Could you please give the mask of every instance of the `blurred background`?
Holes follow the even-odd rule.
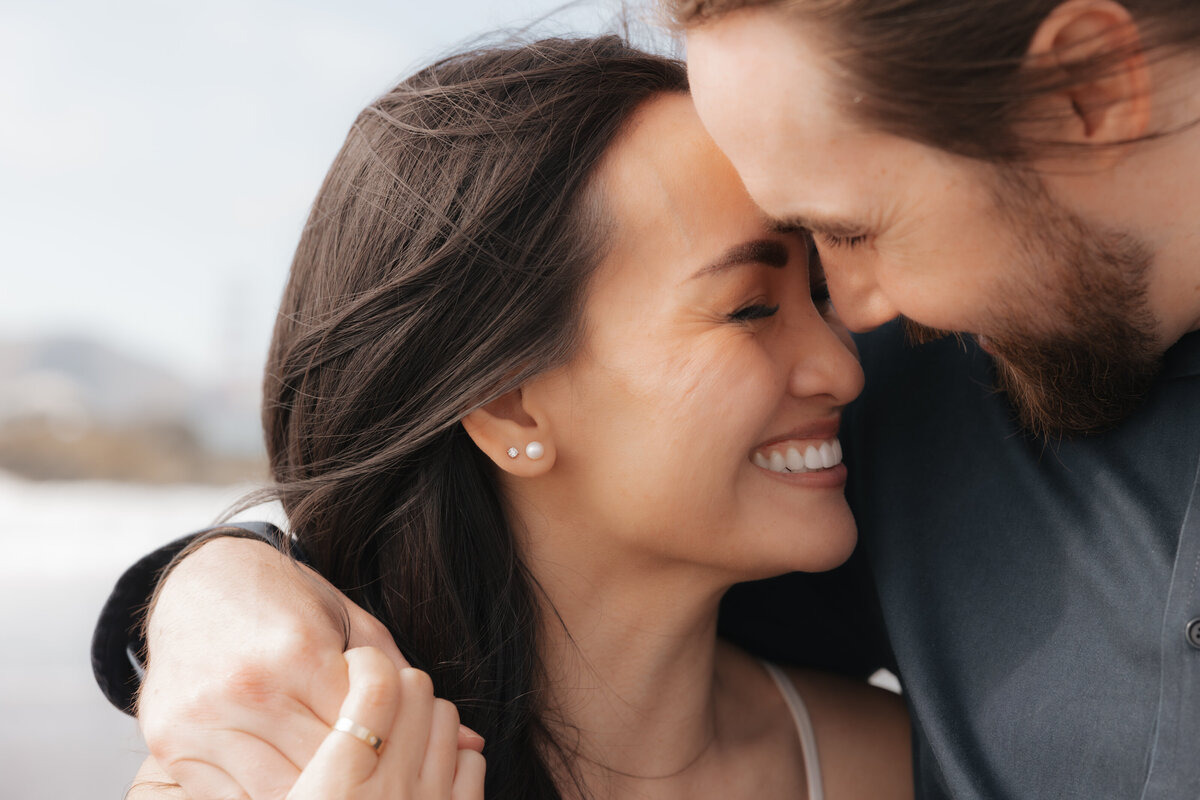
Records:
[[[217,0],[198,4],[158,0],[6,0],[0,7],[0,472],[0,605],[4,658],[0,660],[0,796],[16,799],[121,798],[145,752],[134,722],[109,706],[91,681],[88,652],[91,630],[102,601],[124,567],[162,542],[209,523],[264,475],[257,411],[259,372],[294,243],[320,181],[357,111],[392,83],[425,63],[495,29],[534,26],[536,34],[611,31],[620,9],[604,0],[562,6],[554,0],[443,0],[435,4],[406,0]],[[633,6],[625,12],[637,23],[652,13]]]

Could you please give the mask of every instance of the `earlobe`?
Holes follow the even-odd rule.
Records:
[[[554,464],[555,454],[549,424],[534,410],[528,409],[521,389],[516,389],[471,412],[462,421],[463,427],[474,442],[500,469],[517,476],[532,477],[547,473]]]
[[[1148,64],[1141,48],[1137,26],[1127,9],[1113,0],[1069,0],[1056,8],[1043,22],[1033,37],[1028,52],[1031,67],[1059,75],[1052,82],[1061,83],[1063,88],[1054,95],[1061,101],[1062,109],[1050,116],[1065,120],[1065,124],[1054,124],[1058,131],[1053,139],[1077,144],[1116,145],[1134,141],[1145,134],[1150,124],[1151,104],[1151,80]]]

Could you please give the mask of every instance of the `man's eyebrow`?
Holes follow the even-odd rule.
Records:
[[[784,218],[773,218],[769,220],[769,225],[772,230],[782,233],[794,233],[800,231],[810,231],[828,235],[849,237],[859,235],[864,232],[864,226],[844,219],[806,215],[794,215]]]
[[[775,269],[785,268],[789,259],[789,252],[786,244],[777,240],[761,239],[738,244],[730,248],[714,261],[698,270],[691,279],[723,272],[735,267],[748,264],[760,264]]]

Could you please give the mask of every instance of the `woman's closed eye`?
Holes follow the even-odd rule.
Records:
[[[746,306],[728,315],[730,320],[737,322],[747,322],[770,317],[777,313],[779,309],[778,304],[772,306],[761,303],[758,303]]]

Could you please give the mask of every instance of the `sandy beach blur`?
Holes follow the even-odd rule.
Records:
[[[119,573],[137,557],[170,538],[207,524],[244,491],[238,487],[148,486],[92,482],[29,482],[0,473],[0,629],[4,643],[0,651],[0,772],[4,777],[0,795],[5,800],[90,800],[122,798],[146,751],[134,721],[110,706],[92,681],[89,657],[90,636],[99,608]]]

